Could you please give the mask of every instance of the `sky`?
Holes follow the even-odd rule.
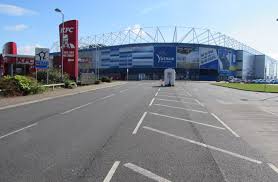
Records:
[[[274,58],[278,59],[278,23],[276,20],[278,17],[278,0],[211,0],[136,0],[68,0],[0,0],[0,46],[9,41],[13,41],[17,43],[19,53],[24,54],[34,54],[34,47],[47,47],[51,48],[54,42],[58,41],[58,26],[61,21],[61,17],[58,13],[54,12],[54,8],[61,8],[65,15],[65,20],[76,19],[79,21],[79,37],[109,32],[113,32],[123,30],[129,27],[138,26],[142,27],[157,26],[182,26],[207,28],[230,36]]]

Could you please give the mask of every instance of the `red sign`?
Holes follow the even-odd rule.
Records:
[[[34,65],[34,59],[27,58],[23,58],[17,57],[16,59],[16,63],[19,64]]]
[[[78,21],[76,20],[72,20],[64,22],[64,27],[63,29],[63,24],[60,24],[59,27],[60,37],[61,53],[63,53],[63,60],[64,72],[68,73],[69,75],[75,79],[79,78],[78,77]]]

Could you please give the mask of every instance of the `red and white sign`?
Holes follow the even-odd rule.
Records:
[[[69,75],[75,79],[79,78],[78,77],[78,21],[76,20],[72,20],[64,22],[64,29],[62,24],[59,25],[60,41],[61,49],[61,53],[63,53],[63,60],[64,72],[68,73]]]

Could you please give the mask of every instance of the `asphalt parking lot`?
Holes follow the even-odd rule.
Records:
[[[261,153],[255,150],[245,141],[240,137],[238,133],[222,120],[216,114],[209,111],[204,103],[195,97],[184,84],[179,84],[175,87],[167,88],[157,88],[157,91],[140,118],[132,133],[121,131],[116,138],[112,140],[110,147],[102,149],[104,152],[96,160],[96,164],[93,168],[98,169],[96,175],[86,176],[93,181],[100,181],[105,174],[100,171],[108,171],[104,181],[137,181],[277,181],[277,176],[276,172],[272,169],[267,161]],[[130,128],[133,127],[129,125],[123,128]]]
[[[232,90],[225,88],[213,86],[205,82],[177,82],[175,87],[160,87],[158,81],[146,81],[142,82],[130,82],[124,85],[49,101],[1,111],[1,117],[6,120],[8,124],[2,123],[1,135],[0,140],[1,154],[0,171],[0,181],[105,181],[156,181],[160,182],[177,181],[273,181],[278,181],[277,155],[277,117],[271,108],[275,106],[276,100],[259,101],[275,95],[261,95]],[[27,114],[35,109],[42,110],[48,108],[48,113],[42,116],[38,113],[34,115]],[[15,111],[25,114],[19,121]],[[59,111],[52,109],[55,105],[59,105]],[[265,112],[266,109],[274,114]],[[30,119],[34,122],[26,122]]]

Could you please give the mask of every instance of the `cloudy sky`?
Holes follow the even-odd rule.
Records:
[[[143,27],[165,25],[179,25],[183,26],[208,28],[212,30],[221,32],[230,36],[258,50],[278,59],[278,22],[275,21],[278,16],[278,0],[235,0],[231,1],[221,0],[139,0],[119,0],[115,1],[111,0],[58,0],[0,0],[0,45],[2,46],[5,42],[12,41],[17,42],[20,53],[27,54],[33,54],[35,46],[50,47],[58,40],[58,25],[62,18],[53,10],[58,7],[64,11],[66,20],[71,19],[79,19],[79,24],[80,36],[92,35],[107,32],[111,32],[125,29],[134,25]]]

